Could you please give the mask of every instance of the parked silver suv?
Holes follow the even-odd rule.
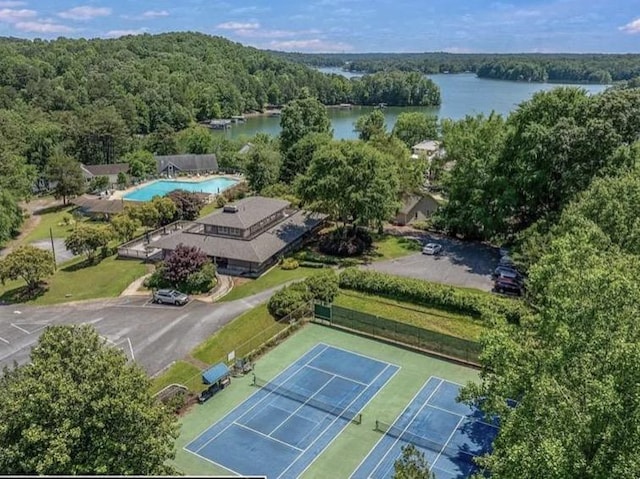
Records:
[[[154,291],[153,296],[153,302],[160,304],[169,304],[178,305],[182,306],[188,303],[189,299],[188,295],[175,290],[161,289]]]

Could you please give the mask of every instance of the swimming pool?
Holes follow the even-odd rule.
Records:
[[[149,201],[155,196],[163,196],[174,190],[181,189],[193,192],[199,192],[213,194],[219,193],[237,184],[238,180],[224,177],[220,177],[198,182],[173,180],[159,180],[139,188],[123,196],[125,200],[136,201]]]

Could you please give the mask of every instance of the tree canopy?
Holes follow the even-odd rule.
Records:
[[[313,209],[324,212],[343,222],[362,226],[377,225],[387,220],[396,210],[398,206],[397,198],[399,186],[397,169],[393,159],[370,145],[357,141],[335,141],[317,150],[306,173],[301,177],[298,184],[299,197]]]
[[[293,145],[305,136],[311,133],[332,134],[330,121],[327,114],[326,109],[317,99],[310,97],[294,100],[284,108],[281,115],[280,124],[282,130],[280,134],[280,147],[282,152],[286,154]]]
[[[514,81],[547,82],[608,83],[612,81],[631,80],[640,76],[639,58],[638,54],[569,54],[565,53],[553,54],[529,53],[507,54],[485,54],[432,52],[428,53],[361,53],[311,54],[278,52],[281,57],[302,63],[317,66],[341,67],[349,71],[371,73],[391,70],[416,71],[428,74],[441,73],[459,73],[472,72],[483,78],[491,78]]]
[[[5,369],[0,380],[0,470],[9,474],[75,474],[160,475],[173,473],[165,463],[175,455],[173,441],[178,434],[171,414],[153,398],[150,392],[150,380],[139,366],[127,363],[127,358],[121,350],[109,346],[90,325],[78,326],[51,326],[44,330],[37,345],[31,350],[31,363],[11,369]]]

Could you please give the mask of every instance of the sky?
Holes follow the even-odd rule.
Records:
[[[309,52],[414,52],[435,51],[479,53],[504,52],[640,53],[640,0],[312,0],[30,0],[0,0],[0,36],[53,39],[59,37],[105,38],[148,33],[152,34],[170,31],[193,31],[222,36],[244,44],[266,49]]]

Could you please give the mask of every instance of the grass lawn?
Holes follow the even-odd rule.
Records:
[[[210,214],[219,209],[215,200],[205,205],[200,212],[199,218],[200,216],[200,218]]]
[[[63,225],[63,219],[69,215],[74,206],[62,206],[47,209],[39,213],[33,214],[40,218],[38,225],[23,239],[23,244],[27,244],[37,240],[48,239],[50,236],[50,228],[53,232],[53,238],[66,238],[73,229],[73,225]]]
[[[300,267],[293,270],[283,270],[278,266],[267,273],[256,279],[234,287],[228,294],[218,301],[231,301],[243,298],[266,290],[293,280],[299,280],[316,274],[323,270],[321,269]]]
[[[201,370],[196,366],[185,361],[177,361],[161,375],[152,380],[151,392],[154,394],[158,392],[168,385],[175,384],[181,384],[187,386],[190,390],[195,391],[202,389]]]
[[[246,356],[250,352],[287,327],[287,323],[278,322],[268,313],[266,304],[262,304],[247,312],[236,319],[199,345],[192,352],[192,356],[207,364],[213,364],[220,361],[226,361],[228,352],[235,351],[238,358]]]
[[[422,245],[417,241],[397,236],[388,235],[374,239],[373,248],[373,253],[369,255],[372,260],[376,261],[393,259],[421,251]]]
[[[61,266],[55,274],[48,279],[48,289],[39,296],[26,302],[32,304],[43,305],[98,298],[116,297],[132,282],[147,273],[147,268],[145,264],[136,260],[123,260],[113,256],[103,260],[96,265],[84,266],[84,258],[77,258]],[[24,293],[24,281],[12,281],[0,287],[0,300],[12,303],[21,301],[20,295]]]
[[[340,293],[333,303],[337,305],[420,327],[429,330],[468,340],[477,341],[482,333],[486,328],[481,321],[470,317],[392,300],[384,299],[374,296],[350,291]]]

